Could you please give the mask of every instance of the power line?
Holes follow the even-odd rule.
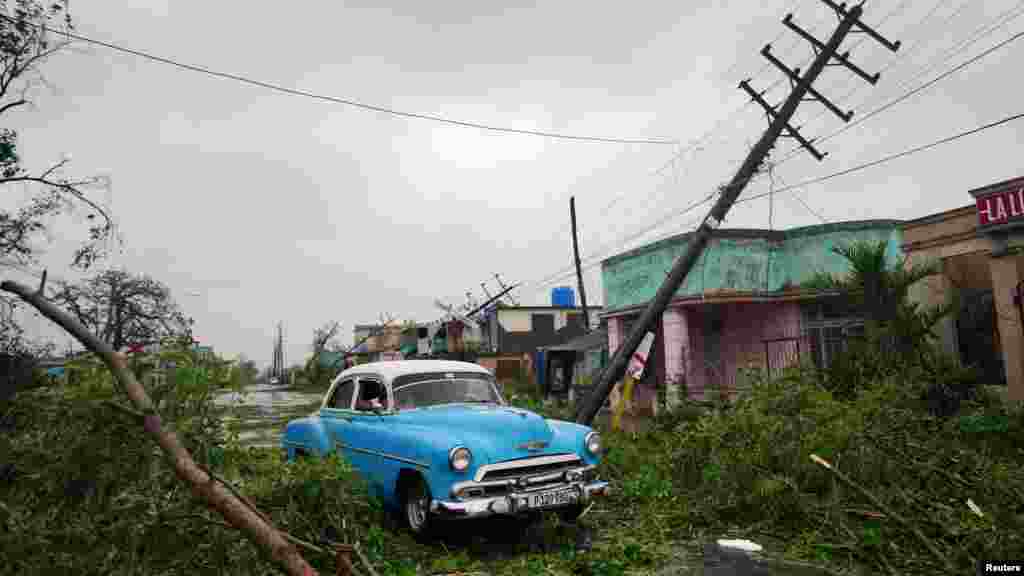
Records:
[[[334,103],[400,117],[438,122],[446,124],[495,132],[534,136],[577,141],[624,144],[676,145],[678,141],[672,140],[637,138],[618,138],[578,135],[496,126],[477,122],[460,120],[430,114],[402,111],[349,99],[319,94],[302,90],[290,88],[237,74],[218,71],[196,65],[188,64],[142,51],[64,31],[54,30],[42,25],[36,25],[44,30],[62,35],[76,40],[174,67],[259,87],[281,93]],[[0,15],[3,19],[14,20],[6,16]]]
[[[572,271],[547,279],[542,282],[536,282],[528,285],[524,284],[524,288],[527,287],[534,289],[540,289],[566,280],[575,274],[575,268]],[[605,254],[581,266],[581,271],[589,271],[601,265],[612,254]],[[665,235],[653,239],[649,244],[653,244],[672,237],[679,235],[680,231],[674,231]],[[700,219],[694,219],[687,224],[695,224]]]
[[[649,176],[659,176],[670,167],[677,169],[679,160],[685,155],[703,150],[702,146],[722,125],[732,120],[754,102],[748,99],[734,108],[725,116],[716,121],[714,125],[698,137],[689,141],[685,146],[680,145],[678,150],[658,168],[651,172]],[[622,192],[614,197],[602,208],[601,213],[605,213],[627,196],[630,192]],[[779,54],[786,55],[791,54],[796,47],[802,43],[802,39],[797,36],[789,46]],[[758,77],[771,67],[771,62],[766,62],[753,75],[747,78],[748,82]],[[781,77],[763,90],[761,94],[766,94],[785,81],[786,77]],[[784,28],[767,44],[774,44],[788,31]],[[786,13],[792,13],[799,0],[790,0]],[[739,61],[731,66],[723,76],[728,76],[739,67]],[[818,28],[822,21],[816,21],[810,29],[812,33]],[[808,56],[800,66],[804,65],[814,57]],[[883,20],[887,19],[897,10],[892,10]],[[909,0],[902,0],[898,9]],[[692,154],[690,160],[694,158],[696,154]]]
[[[589,263],[581,267],[586,270],[598,264],[612,253],[633,241],[656,229],[668,221],[692,211],[712,201],[718,194],[717,188],[714,192],[702,199],[660,218],[655,222],[611,242],[606,243],[594,251],[592,255],[582,259]],[[524,283],[523,288],[543,287],[567,277],[575,272],[574,266],[569,266],[547,275],[538,280]],[[674,231],[670,236],[679,233]]]
[[[891,18],[902,11],[907,7],[909,0],[901,0],[895,7],[883,16],[875,26],[875,28],[879,28]],[[938,0],[932,9],[914,28],[918,27],[926,20],[942,5],[951,0]],[[844,99],[855,93],[867,85],[863,82],[857,82],[853,90],[835,101],[839,103]],[[865,36],[856,42],[845,52],[849,54],[853,53],[865,42],[871,37]],[[845,76],[841,86],[846,87],[856,80],[854,76]],[[825,109],[818,113],[812,120],[816,120],[831,111]],[[829,87],[828,91],[832,91],[833,87]],[[808,124],[804,122],[804,127]]]
[[[718,78],[729,77],[740,68],[740,62],[738,59],[734,64],[727,69],[728,70]],[[785,13],[792,13],[800,0],[790,0],[785,8]],[[783,37],[788,31],[783,27],[770,42],[769,40],[769,44],[773,44]],[[754,77],[760,76],[767,68],[766,66],[762,66],[762,68],[755,72]]]
[[[891,68],[911,55],[925,44],[926,37],[919,39],[907,48],[903,49],[878,70],[879,75],[883,75]],[[952,0],[938,0],[929,12],[911,28],[915,30],[923,29],[924,25],[947,3]],[[865,88],[866,84],[859,82],[836,101],[843,102]],[[939,25],[940,29],[951,21],[970,4],[970,0],[964,0],[963,4],[951,14]],[[823,116],[827,114],[828,110],[823,110],[804,125],[815,122]],[[848,77],[845,84],[847,87],[853,79]],[[853,48],[857,47],[861,43],[857,43]]]
[[[873,110],[824,137],[814,140],[815,143],[825,142],[857,126],[873,117],[918,94],[997,51],[1005,47],[1024,36],[1024,32],[1018,32],[1009,38],[991,47],[983,52],[952,68],[932,79],[910,90]],[[794,147],[780,160],[775,165],[779,165],[799,155],[801,147]],[[1013,18],[1024,14],[1023,10]],[[1004,25],[1008,22],[1003,22],[1000,26]]]
[[[677,217],[685,214],[713,200],[717,193],[717,189],[715,192],[700,200],[690,204],[680,210],[673,212],[642,228],[601,246],[594,251],[595,256],[589,256],[584,260],[592,260],[596,258],[601,258],[609,253],[641,237],[645,234],[659,227],[668,221]],[[571,272],[573,267],[571,266],[554,273],[559,277],[567,273],[566,270]]]
[[[660,227],[669,221],[692,211],[711,202],[719,193],[719,189],[717,188],[700,200],[693,202],[678,210],[674,211],[643,227],[616,240],[604,244],[595,250],[591,256],[584,257],[583,261],[594,263],[599,263],[611,253],[620,249],[631,242]],[[537,280],[523,283],[524,288],[537,286],[541,287],[545,286],[574,274],[574,264],[560,269]],[[752,182],[763,177],[763,172],[755,175],[751,180]],[[588,269],[592,266],[583,266],[583,269]],[[679,233],[674,231],[669,237]]]
[[[721,125],[730,120],[754,102],[747,99],[718,121],[708,130],[696,139],[692,140],[683,148],[678,151],[667,161],[654,171],[651,175],[659,175],[667,168],[676,162],[681,156],[695,149],[699,149],[700,145],[706,141],[708,137],[717,131]],[[802,39],[796,36],[790,46],[779,53],[784,57],[790,55],[796,47],[802,43]],[[772,66],[771,62],[765,62],[755,73],[747,78],[748,82],[759,77]],[[786,77],[782,76],[767,87],[760,93],[765,94],[785,82]],[[786,34],[787,29],[783,28],[768,44],[773,44]],[[818,29],[822,22],[817,20],[809,29],[812,34]],[[798,0],[793,0],[789,5],[787,12],[791,13],[796,6]],[[801,68],[814,57],[812,55],[805,58],[800,64]],[[737,66],[735,64],[730,71]]]
[[[824,224],[828,224],[828,221],[822,214],[815,210],[797,193],[800,189],[790,189],[791,196],[795,198],[808,212],[819,219]],[[785,186],[786,184],[784,180],[779,176],[777,176],[780,182]]]
[[[905,87],[915,80],[923,76],[967,49],[982,39],[986,38],[1016,19],[1024,12],[1024,0],[1012,7],[984,24],[959,43],[948,49],[944,55],[923,66],[909,78],[901,83],[899,88]],[[883,71],[896,63],[900,59],[896,58],[885,67]],[[964,4],[954,15],[958,14],[968,4]]]
[[[877,73],[884,74],[894,66],[904,60],[927,43],[928,37],[917,39],[908,49],[902,50],[894,57],[889,60]],[[971,0],[963,0],[965,1],[939,24],[939,29],[943,28],[963,11],[967,6],[971,4]],[[862,83],[858,83],[837,99],[837,103],[843,103],[866,86]],[[830,113],[827,109],[821,111],[802,124],[802,128],[815,124]],[[929,13],[913,28],[917,29],[922,27],[946,0],[940,0]],[[920,69],[924,69],[948,61],[956,53],[949,53],[941,60],[935,60],[931,65],[925,64]],[[781,161],[789,160],[790,156],[797,152],[798,148],[792,148]],[[908,85],[911,80],[920,76],[920,72],[900,84],[900,88]],[[864,100],[857,105],[864,105]]]
[[[1024,36],[1024,32],[1019,32],[1013,36],[938,76],[926,82],[868,113],[838,130],[816,141],[820,143],[831,139],[845,132],[892,107],[931,87],[946,78],[960,71]],[[778,162],[779,165],[793,157],[792,153]]]
[[[1002,119],[998,121],[983,125],[931,143],[913,148],[844,170],[791,185],[775,190],[776,193],[783,192],[822,182],[869,168],[920,152],[993,128],[1024,118],[1024,113],[1020,113]],[[767,195],[769,193],[763,193],[740,199],[736,203],[752,201]]]

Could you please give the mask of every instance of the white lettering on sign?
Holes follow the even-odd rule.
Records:
[[[1018,198],[1018,194],[1011,193],[1011,194],[1007,196],[1007,201],[1009,205],[1009,215],[1014,218],[1019,217],[1022,213],[1020,204]]]
[[[1024,219],[1024,186],[1017,187],[997,192],[977,199],[976,204],[979,221],[981,227],[1003,224],[1012,219]]]
[[[981,225],[987,224],[992,221],[990,200],[987,198],[977,200],[978,215]]]

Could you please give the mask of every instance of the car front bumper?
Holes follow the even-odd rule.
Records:
[[[435,499],[431,502],[430,511],[444,519],[462,519],[481,518],[496,515],[514,515],[527,512],[550,510],[565,507],[565,505],[538,507],[529,506],[524,508],[521,504],[538,491],[524,491],[492,496],[488,496],[448,501]],[[607,496],[610,492],[610,484],[604,481],[594,481],[590,482],[575,482],[554,486],[546,486],[543,491],[568,489],[573,488],[579,490],[578,503],[585,505],[591,502],[595,496]]]

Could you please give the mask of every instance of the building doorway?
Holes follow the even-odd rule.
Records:
[[[1006,377],[998,331],[998,327],[993,289],[979,289],[963,288],[960,292],[960,305],[956,318],[956,328],[959,353],[962,366],[976,366],[986,384],[1006,384]]]

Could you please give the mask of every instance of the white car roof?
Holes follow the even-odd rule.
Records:
[[[400,361],[385,361],[362,364],[344,370],[336,379],[337,380],[353,375],[364,374],[376,374],[390,382],[397,377],[412,374],[440,372],[474,372],[484,374],[491,374],[487,369],[477,364],[468,362],[444,360],[404,360]]]

